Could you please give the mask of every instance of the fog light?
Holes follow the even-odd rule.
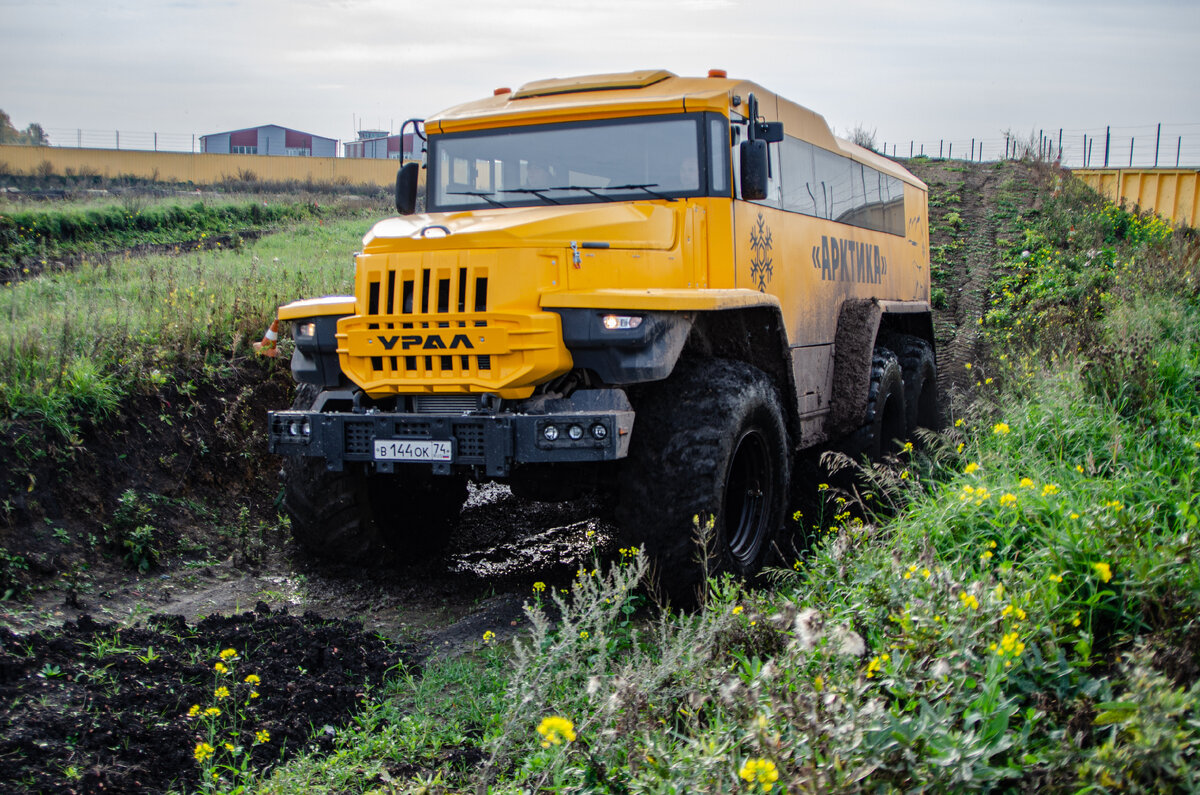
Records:
[[[299,337],[314,337],[316,332],[316,326],[315,322],[308,322],[297,325],[296,336]]]
[[[611,314],[603,316],[602,323],[606,330],[619,330],[636,329],[641,325],[643,318],[640,316],[628,316]]]
[[[607,436],[607,429],[602,423],[597,423],[592,426],[590,430],[593,437],[598,440],[604,440]]]
[[[584,429],[579,425],[571,425],[568,430],[568,436],[573,440],[578,440],[582,438],[584,434]]]
[[[293,420],[288,427],[288,432],[290,436],[295,437],[299,436],[301,433],[301,423],[297,420]]]
[[[303,436],[307,438],[311,436],[311,426],[308,420],[306,418],[302,423],[301,428],[301,432]]]
[[[552,425],[546,425],[543,430],[543,435],[545,439],[552,442],[558,438],[559,432],[556,426]]]

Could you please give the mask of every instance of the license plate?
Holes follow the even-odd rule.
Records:
[[[453,461],[452,442],[447,440],[434,441],[387,440],[374,440],[374,460],[403,461]]]

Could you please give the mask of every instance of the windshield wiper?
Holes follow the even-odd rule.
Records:
[[[673,202],[677,200],[673,197],[667,196],[659,192],[650,190],[651,187],[657,187],[659,183],[648,183],[646,184],[632,184],[613,186],[607,186],[599,189],[604,190],[641,190],[657,198]]]
[[[556,205],[562,203],[542,194],[547,191],[562,190],[567,190],[570,188],[554,187],[546,187],[544,188],[514,188],[504,189],[499,192],[506,193],[521,193],[534,195],[543,200]]]
[[[446,195],[463,195],[474,196],[482,199],[495,206],[507,209],[508,205],[492,198],[493,192],[473,191],[448,191]]]

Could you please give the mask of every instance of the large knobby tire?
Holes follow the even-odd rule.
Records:
[[[366,474],[359,467],[349,467],[339,472],[327,471],[325,459],[302,456],[285,456],[283,467],[284,491],[283,507],[290,520],[293,537],[300,546],[320,558],[350,563],[365,563],[377,558],[383,542],[372,520]],[[314,385],[302,384],[298,387],[292,409],[305,410],[311,408],[319,391]]]
[[[404,560],[424,558],[442,551],[450,538],[466,495],[466,482],[458,476],[437,477],[417,466],[404,468],[392,475],[369,473],[360,465],[349,463],[342,472],[327,471],[324,459],[288,455],[284,461],[284,505],[295,541],[312,554],[325,559],[357,564],[388,562],[395,557],[384,552],[384,546],[391,548]],[[300,385],[292,408],[309,409],[319,392],[313,385]]]
[[[857,434],[857,449],[872,460],[879,460],[886,454],[895,453],[899,448],[898,440],[902,441],[908,437],[908,416],[905,401],[905,388],[901,366],[895,354],[888,348],[877,346],[873,353],[867,408],[864,417],[864,424]]]
[[[897,338],[893,343],[902,370],[906,409],[906,424],[909,438],[913,438],[917,428],[939,430],[940,418],[936,363],[933,348],[926,340],[913,336],[904,335]]]
[[[625,543],[647,546],[657,591],[678,604],[693,604],[705,574],[730,573],[747,578],[757,574],[772,553],[777,530],[784,524],[790,474],[790,450],[780,400],[772,382],[763,372],[743,362],[724,360],[681,361],[669,380],[648,388],[635,404],[636,415],[629,455],[620,472],[617,518]],[[705,561],[696,542],[696,518],[702,526],[710,516],[714,522]]]

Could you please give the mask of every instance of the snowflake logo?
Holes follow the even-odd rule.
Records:
[[[753,253],[751,261],[751,278],[757,285],[760,292],[765,292],[765,287],[770,282],[773,275],[773,259],[770,255],[773,247],[771,230],[767,227],[763,214],[759,212],[756,224],[750,231],[750,246]]]

